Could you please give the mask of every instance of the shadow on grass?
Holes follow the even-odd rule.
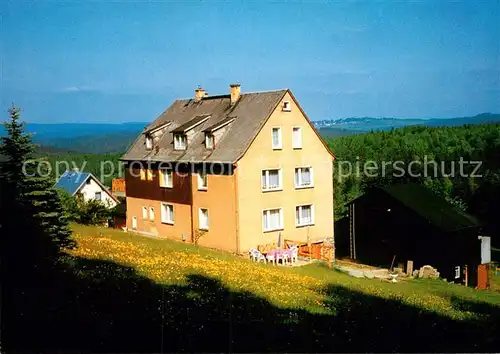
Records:
[[[83,268],[83,272],[66,271],[48,281],[43,288],[25,290],[23,294],[5,306],[2,336],[2,349],[9,351],[42,352],[194,352],[371,352],[429,352],[498,351],[500,340],[496,334],[496,327],[488,327],[480,320],[472,322],[456,321],[409,306],[393,300],[386,300],[333,285],[325,290],[327,295],[326,305],[336,309],[336,315],[318,315],[302,310],[277,308],[264,299],[247,292],[232,292],[216,280],[195,274],[189,276],[187,285],[160,285],[138,275],[134,269],[108,262],[76,259],[73,270]],[[478,311],[498,315],[498,308],[482,308]]]

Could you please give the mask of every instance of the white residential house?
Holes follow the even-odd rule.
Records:
[[[95,176],[90,173],[85,173],[75,170],[71,171],[66,171],[60,178],[54,187],[62,189],[69,193],[71,196],[82,195],[85,201],[93,200],[98,200],[104,203],[109,209],[114,207],[120,202],[112,194]]]

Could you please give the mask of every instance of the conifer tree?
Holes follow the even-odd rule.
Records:
[[[24,123],[20,121],[20,112],[18,108],[13,107],[9,110],[10,118],[4,125],[7,135],[1,138],[0,151],[3,160],[0,164],[0,183],[2,202],[2,242],[5,247],[7,264],[19,271],[26,268],[26,264],[36,268],[40,271],[54,263],[60,255],[61,248],[74,246],[66,216],[57,192],[53,187],[54,182],[40,165],[41,160],[32,159],[35,148],[30,135],[24,132]]]
[[[65,283],[58,265],[62,248],[73,246],[70,229],[59,196],[53,187],[54,182],[43,169],[38,168],[41,161],[32,159],[35,148],[30,136],[24,132],[24,123],[20,122],[20,110],[13,107],[9,110],[10,118],[4,125],[7,134],[0,139],[0,225],[1,255],[2,303],[6,305],[2,307],[1,331],[2,335],[2,348],[17,348],[32,345],[26,339],[25,334],[40,330],[43,325],[50,327],[50,316],[51,300],[55,294],[47,289],[53,289]]]

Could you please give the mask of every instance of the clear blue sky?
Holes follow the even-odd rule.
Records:
[[[312,120],[357,116],[448,117],[472,115],[483,112],[500,112],[500,0],[451,2],[435,0],[414,2],[341,2],[327,1],[293,2],[275,1],[271,3],[256,2],[116,1],[94,1],[2,0],[1,5],[1,108],[4,114],[12,102],[23,108],[23,119],[33,122],[102,122],[151,121],[175,99],[190,97],[197,85],[201,85],[211,94],[228,93],[228,83],[240,82],[244,92],[290,87]]]

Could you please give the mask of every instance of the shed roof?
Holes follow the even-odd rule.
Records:
[[[210,117],[210,114],[202,114],[204,115],[199,115],[190,120],[189,121],[174,129],[172,132],[181,133],[185,132],[195,127],[203,122],[208,118]]]
[[[204,132],[212,133],[214,131],[223,127],[228,124],[232,122],[237,118],[233,116],[231,116],[226,118],[221,121],[216,123],[209,127],[205,129],[204,128]]]

